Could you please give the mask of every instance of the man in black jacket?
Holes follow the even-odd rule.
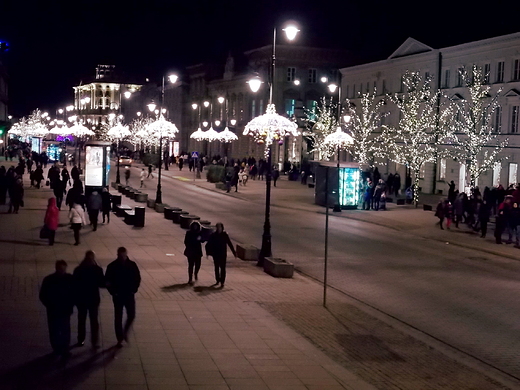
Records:
[[[135,318],[135,294],[138,290],[141,279],[139,270],[136,263],[132,261],[128,258],[126,248],[120,247],[117,251],[117,259],[108,265],[105,276],[106,286],[113,299],[115,315],[115,331],[118,343],[117,344],[118,348],[122,346],[122,340],[127,341],[127,334]],[[122,324],[123,314],[123,308],[126,308],[127,320],[123,330]]]
[[[70,316],[72,315],[74,302],[73,287],[73,278],[71,274],[66,273],[67,263],[63,260],[58,260],[55,266],[56,272],[44,278],[40,291],[39,298],[46,308],[51,345],[55,354],[61,355],[65,357],[69,355],[70,333]]]

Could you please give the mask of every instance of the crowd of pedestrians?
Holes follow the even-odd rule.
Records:
[[[497,244],[515,244],[515,247],[520,248],[520,184],[510,186],[506,189],[500,184],[492,188],[486,187],[482,193],[478,187],[473,188],[469,196],[464,192],[460,192],[455,189],[455,183],[451,181],[448,192],[448,197],[439,202],[436,209],[435,215],[439,220],[440,229],[444,229],[444,221],[446,221],[446,228],[450,229],[453,222],[458,229],[461,223],[466,225],[475,232],[481,232],[480,237],[485,239],[488,229],[488,224],[493,217],[495,221],[494,237]],[[502,238],[505,232],[509,238],[504,242]]]

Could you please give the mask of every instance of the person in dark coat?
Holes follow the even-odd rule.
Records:
[[[184,161],[183,157],[179,157],[178,162],[178,166],[180,171],[182,171],[183,166],[184,162]]]
[[[23,208],[23,203],[24,191],[23,184],[21,176],[16,175],[13,171],[12,176],[8,190],[10,201],[9,206],[8,213],[15,212],[13,213],[18,214],[19,208],[21,205]]]
[[[8,186],[8,182],[6,174],[7,172],[4,166],[0,166],[0,205],[5,205],[6,203],[7,192]]]
[[[58,179],[58,180],[54,182],[53,189],[54,194],[56,198],[56,202],[58,209],[62,210],[61,209],[62,202],[65,194],[66,194],[66,184],[67,183],[62,180]]]
[[[44,219],[44,224],[47,228],[49,233],[48,241],[49,239],[49,245],[53,246],[55,239],[55,234],[59,224],[59,210],[56,204],[56,198],[49,198],[48,205]]]
[[[88,198],[87,203],[87,207],[90,223],[93,227],[93,231],[97,231],[98,219],[99,213],[102,208],[102,197],[97,191],[93,191]]]
[[[65,189],[68,183],[70,186],[70,175],[65,165],[61,172],[61,178],[65,185]]]
[[[401,180],[400,175],[398,172],[394,175],[393,184],[393,188],[395,196],[396,197],[397,197],[401,188]]]
[[[140,286],[141,278],[137,264],[129,259],[126,248],[120,247],[117,251],[117,259],[108,265],[105,275],[106,286],[113,299],[115,318],[115,331],[118,343],[116,347],[122,347],[122,342],[127,340],[127,336],[135,317],[136,310],[135,303],[135,294]],[[126,309],[127,319],[124,328],[122,324],[124,307]]]
[[[75,164],[71,170],[70,175],[74,182],[75,181],[80,180],[80,174],[79,170]]]
[[[229,192],[230,188],[234,186],[235,188],[235,192],[238,192],[239,175],[240,169],[239,165],[236,163],[235,162],[233,169],[233,171],[230,182],[230,187],[229,187],[227,192]]]
[[[58,181],[60,180],[60,171],[56,163],[49,169],[47,176],[48,181],[49,180],[51,189],[54,189],[54,184]]]
[[[70,333],[70,318],[73,312],[74,298],[73,279],[72,275],[66,272],[67,264],[64,260],[57,260],[55,266],[56,272],[44,278],[40,289],[39,298],[47,310],[47,316],[51,346],[55,354],[61,355],[65,357],[69,355]]]
[[[480,223],[481,237],[481,238],[485,238],[487,233],[487,226],[489,221],[490,215],[490,207],[487,201],[483,200],[480,205],[478,212],[478,219]]]
[[[280,173],[277,166],[275,165],[273,168],[272,175],[273,183],[274,187],[276,187],[276,183],[280,175]]]
[[[39,189],[40,189],[41,185],[41,181],[44,180],[44,173],[42,168],[41,165],[38,165],[34,171],[33,174],[33,180],[36,188]]]
[[[444,230],[443,226],[443,222],[445,217],[445,209],[444,200],[441,199],[438,204],[436,209],[435,216],[440,219],[439,220],[440,229],[443,230]]]
[[[228,235],[224,230],[224,227],[222,223],[216,223],[216,231],[210,235],[206,248],[206,255],[213,257],[215,273],[216,285],[221,284],[221,288],[223,288],[225,283],[226,275],[227,246],[229,247],[236,259],[236,253]]]
[[[111,201],[111,195],[107,187],[104,187],[101,194],[102,200],[102,214],[103,222],[104,224],[106,219],[107,223],[111,222],[110,221]]]
[[[184,254],[187,258],[188,262],[188,278],[189,276],[188,284],[192,284],[193,272],[194,271],[195,280],[198,280],[198,273],[200,269],[202,255],[203,257],[201,242],[202,244],[203,240],[201,233],[201,228],[198,222],[195,221],[191,223],[190,228],[186,233],[184,241],[185,247]]]
[[[98,314],[100,301],[99,287],[100,288],[105,286],[103,271],[101,267],[96,263],[94,252],[90,250],[86,252],[84,260],[80,264],[73,272],[75,292],[75,301],[78,311],[78,346],[84,346],[86,335],[86,319],[88,313],[91,329],[91,341],[94,348],[98,348],[99,330]]]
[[[496,244],[502,244],[502,235],[507,226],[507,222],[508,222],[512,204],[512,196],[508,197],[506,196],[503,201],[498,207],[496,219],[495,231],[494,235],[495,235]]]
[[[453,180],[449,183],[448,188],[449,186],[448,193],[448,200],[453,204],[456,196],[455,191],[456,186]]]

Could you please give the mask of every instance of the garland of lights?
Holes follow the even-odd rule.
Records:
[[[336,104],[332,103],[332,97],[329,102],[324,98],[322,98],[319,105],[316,108],[317,113],[306,108],[305,113],[307,117],[306,121],[306,130],[303,132],[303,136],[309,140],[312,146],[311,153],[317,153],[317,160],[328,160],[333,156],[337,149],[332,145],[325,142],[326,137],[335,132],[338,126],[337,117],[336,119],[337,108]]]
[[[224,130],[222,132],[218,133],[218,137],[217,139],[221,142],[226,143],[230,143],[236,140],[238,140],[238,136],[236,134],[229,130],[230,129],[226,126]]]

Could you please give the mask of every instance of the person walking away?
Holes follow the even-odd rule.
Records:
[[[459,193],[456,198],[453,205],[453,209],[455,221],[455,224],[456,228],[459,228],[459,223],[462,222],[464,213],[464,193]]]
[[[178,160],[178,163],[179,171],[182,171],[184,160],[182,156],[180,156]]]
[[[443,226],[443,222],[445,217],[445,212],[444,201],[442,200],[440,200],[437,206],[435,216],[439,218],[439,223],[441,231],[442,230],[444,230]]]
[[[66,184],[67,183],[62,180],[58,179],[58,180],[54,182],[53,188],[53,192],[56,198],[56,202],[58,209],[62,210],[61,209],[61,207],[63,200],[63,198],[66,193]]]
[[[61,172],[61,176],[62,180],[64,182],[65,190],[68,183],[70,187],[70,175],[65,165]]]
[[[190,229],[186,233],[184,241],[185,247],[184,254],[187,258],[188,262],[188,284],[192,284],[193,274],[194,273],[195,280],[198,280],[198,273],[200,269],[202,255],[203,257],[201,242],[202,244],[203,240],[201,233],[201,225],[195,221],[190,224]]]
[[[73,279],[72,275],[66,272],[67,268],[67,263],[63,260],[58,260],[55,264],[55,273],[47,276],[43,280],[39,294],[39,298],[47,310],[47,318],[51,345],[54,353],[63,357],[70,356],[69,348],[70,340],[70,318],[73,312],[74,298]]]
[[[107,187],[104,187],[101,194],[102,200],[102,220],[104,224],[106,219],[107,223],[111,222],[110,221],[111,201],[111,195]]]
[[[74,182],[78,180],[80,180],[80,173],[78,168],[75,164],[71,170],[70,175],[73,181]]]
[[[140,286],[141,278],[137,264],[129,259],[126,248],[120,247],[117,251],[117,259],[108,265],[105,275],[105,280],[108,291],[112,295],[115,315],[114,320],[115,330],[117,341],[117,347],[122,347],[122,342],[127,341],[128,333],[135,318],[136,309],[135,304],[135,294]],[[123,316],[123,309],[126,309],[127,319],[124,328],[122,324]]]
[[[489,221],[490,213],[490,207],[487,201],[483,200],[480,206],[478,213],[478,219],[480,223],[481,236],[479,237],[484,238],[485,238],[487,233],[487,226]]]
[[[276,183],[280,175],[280,173],[277,166],[275,165],[273,168],[272,179],[273,177],[273,183],[274,187],[276,187]]]
[[[235,162],[233,169],[233,171],[231,179],[230,187],[235,187],[235,192],[238,192],[239,176],[240,168],[238,164],[236,163]]]
[[[220,222],[216,224],[216,231],[211,234],[206,245],[206,255],[213,257],[215,273],[216,285],[220,284],[222,289],[224,287],[226,276],[227,246],[229,247],[236,259],[237,255],[228,235],[224,230],[224,225]]]
[[[451,204],[449,200],[447,198],[444,202],[444,216],[446,219],[446,225],[448,230],[450,230],[450,228],[453,216],[453,209]]]
[[[75,301],[78,311],[78,346],[83,346],[86,338],[86,325],[87,313],[89,317],[91,330],[91,342],[93,348],[98,348],[99,331],[98,312],[99,312],[100,298],[99,288],[105,286],[103,270],[96,262],[94,252],[90,250],[86,252],[84,259],[74,271],[73,276],[75,291]]]
[[[150,178],[150,175],[152,179],[154,178],[153,173],[153,166],[154,165],[150,164],[148,166],[148,173],[147,178]]]
[[[395,197],[397,198],[400,190],[401,188],[401,180],[400,175],[397,171],[395,175],[394,174],[393,184],[393,188]]]
[[[511,232],[514,232],[515,238],[515,248],[520,248],[520,204],[516,202],[513,202],[512,206],[510,211],[509,222]],[[514,201],[514,195],[513,197],[513,201]]]
[[[37,189],[40,189],[41,187],[41,183],[44,179],[44,173],[42,168],[41,165],[37,165],[36,169],[34,170],[33,175],[34,184]]]
[[[127,187],[129,184],[130,174],[131,174],[130,170],[127,166],[125,169],[125,180]]]
[[[144,181],[146,177],[146,173],[143,167],[142,170],[140,173],[140,188],[146,187],[144,183]]]
[[[47,179],[49,180],[51,189],[54,189],[54,185],[59,179],[60,181],[60,171],[58,167],[56,162],[49,170],[47,175]]]
[[[55,239],[55,234],[59,224],[59,210],[56,204],[56,199],[52,197],[48,199],[48,204],[45,215],[44,220],[44,224],[47,228],[48,234],[49,245],[54,245]]]
[[[379,181],[374,190],[374,210],[378,211],[380,207],[380,203],[381,197],[385,191],[385,185],[383,179],[379,179]]]
[[[87,203],[87,207],[90,223],[93,227],[93,231],[97,231],[98,219],[99,213],[102,208],[102,198],[98,191],[93,191],[88,198]]]
[[[87,224],[86,223],[84,211],[82,205],[77,202],[79,201],[74,201],[71,208],[69,212],[69,218],[71,223],[71,227],[74,233],[74,237],[75,241],[74,245],[76,246],[80,244],[80,231],[83,225]]]
[[[499,204],[497,212],[495,228],[495,238],[496,244],[502,244],[502,235],[507,226],[509,216],[510,208],[510,198],[505,197],[503,202]]]
[[[453,204],[455,200],[455,188],[456,186],[453,180],[448,184],[449,189],[448,190],[448,200]]]
[[[17,215],[19,211],[19,207],[24,205],[23,196],[24,198],[24,191],[23,184],[21,176],[18,175],[13,172],[13,175],[10,187],[9,186],[8,191],[10,200],[8,212],[9,213],[13,212]]]

